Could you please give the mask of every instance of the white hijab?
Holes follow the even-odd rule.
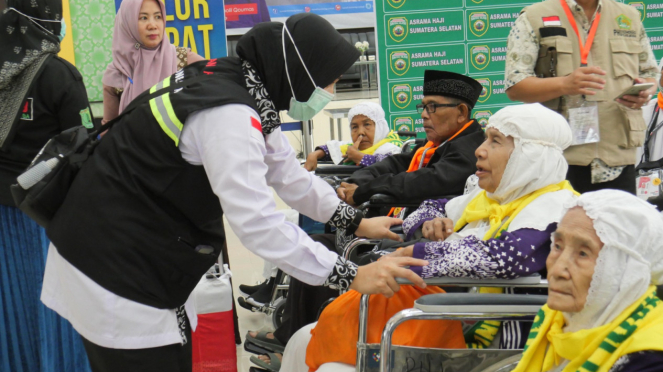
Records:
[[[639,298],[644,295],[650,285],[663,285],[663,218],[654,206],[626,192],[606,189],[581,195],[578,199],[566,205],[566,211],[577,206],[581,207],[592,220],[594,228],[604,246],[599,253],[584,309],[577,313],[564,313],[566,323],[565,332],[573,332],[583,329],[599,327],[612,321]]]
[[[511,136],[514,140],[514,149],[510,156],[500,183],[495,192],[486,194],[501,204],[505,204],[549,185],[558,183],[565,180],[568,166],[562,151],[572,143],[572,134],[567,121],[559,114],[537,103],[510,106],[503,108],[490,117],[487,127],[496,129],[505,136]],[[543,231],[551,223],[560,221],[564,203],[574,198],[571,192],[564,190],[543,195],[526,207],[512,222],[507,231],[512,231],[522,228],[531,228]],[[478,188],[468,194],[451,200],[447,205],[447,216],[455,221],[459,219],[468,203],[483,190]]]
[[[375,132],[373,141],[373,145],[377,144],[388,136],[390,132],[389,126],[385,118],[385,112],[379,104],[372,102],[362,102],[352,107],[348,113],[348,122],[351,123],[353,118],[358,115],[363,115],[367,117],[375,123]],[[331,140],[326,143],[334,164],[339,164],[343,158],[340,148],[341,145],[348,144],[343,142],[335,140]],[[375,150],[374,155],[383,154],[395,154],[400,153],[401,148],[391,143],[386,143]]]

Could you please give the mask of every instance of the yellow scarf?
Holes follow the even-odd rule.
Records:
[[[369,155],[373,155],[378,148],[387,143],[391,143],[399,147],[403,145],[402,141],[396,132],[390,131],[386,138],[380,141],[376,144],[369,148],[364,150],[359,151],[363,153]],[[352,144],[346,144],[340,146],[341,151],[343,155],[345,155],[349,146],[352,146]]]
[[[571,186],[568,181],[563,181],[557,184],[552,184],[531,193],[523,196],[507,204],[501,205],[496,201],[488,197],[486,191],[483,191],[478,195],[468,204],[460,218],[455,225],[455,231],[458,231],[467,224],[476,221],[488,218],[490,222],[490,228],[483,238],[484,241],[502,234],[497,231],[502,226],[502,231],[506,230],[509,225],[518,213],[542,194],[558,191],[565,189],[579,195]],[[502,223],[507,216],[509,218],[506,222]]]
[[[626,309],[612,322],[596,328],[570,333],[563,333],[564,321],[562,312],[552,310],[546,305],[541,309],[535,319],[521,360],[514,372],[546,372],[556,367],[563,359],[570,360],[562,372],[608,372],[616,361],[622,356],[640,351],[650,350],[663,351],[663,306],[655,293],[656,287],[651,286],[643,296]]]

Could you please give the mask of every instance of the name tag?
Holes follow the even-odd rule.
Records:
[[[590,102],[580,98],[577,104],[571,105],[568,110],[569,118],[569,122],[573,135],[573,139],[572,146],[585,144],[596,143],[600,141],[599,127],[598,106],[597,102]]]

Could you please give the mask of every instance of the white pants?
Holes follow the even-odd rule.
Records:
[[[281,370],[292,372],[308,372],[309,368],[305,362],[307,347],[312,337],[311,335],[311,331],[317,324],[317,322],[304,327],[295,333],[290,339],[284,351]],[[341,363],[326,363],[319,368],[316,372],[355,372],[355,366]]]

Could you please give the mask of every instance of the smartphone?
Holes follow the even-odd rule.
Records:
[[[636,96],[638,96],[641,91],[644,91],[649,89],[655,85],[652,83],[642,83],[640,84],[635,84],[628,88],[616,97],[615,100],[622,98],[627,95]]]

